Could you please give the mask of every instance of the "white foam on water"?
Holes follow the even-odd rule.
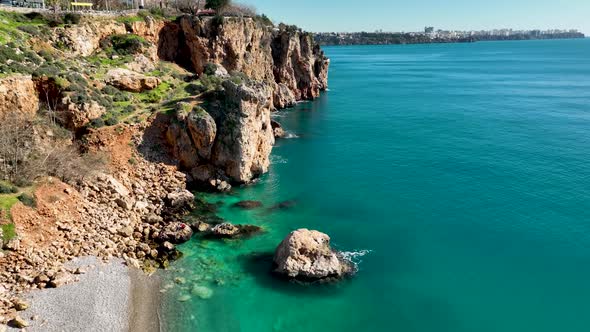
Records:
[[[271,164],[286,164],[288,163],[288,159],[285,158],[278,155],[271,155],[270,160]]]
[[[362,257],[372,252],[371,250],[357,250],[355,251],[342,251],[338,253],[344,260],[348,261],[353,264],[356,271],[358,271],[358,267],[362,262]]]
[[[290,132],[286,132],[285,136],[283,137],[286,139],[292,139],[299,138],[299,136],[295,134]]]

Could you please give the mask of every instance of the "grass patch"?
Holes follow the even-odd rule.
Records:
[[[3,243],[6,243],[16,237],[16,228],[13,222],[8,224],[0,225],[0,227],[2,230],[2,239]]]
[[[0,210],[4,216],[5,215],[9,220],[10,218],[10,210],[15,203],[19,202],[18,196],[20,195],[16,194],[3,194],[1,195],[0,196]]]
[[[155,89],[141,93],[139,97],[140,101],[147,103],[158,103],[162,102],[165,98],[167,94],[167,92],[170,88],[170,84],[166,82],[163,82]]]

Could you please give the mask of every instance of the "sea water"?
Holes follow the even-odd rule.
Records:
[[[270,171],[255,185],[237,189],[232,195],[206,195],[205,199],[220,206],[218,214],[232,223],[262,225],[264,233],[249,239],[214,241],[197,238],[179,248],[186,254],[165,273],[163,319],[169,331],[380,331],[455,332],[590,331],[590,39],[580,40],[493,42],[465,44],[332,47],[324,49],[331,60],[329,90],[314,102],[307,102],[275,114],[293,138],[278,141],[272,153]],[[354,260],[359,270],[355,277],[337,284],[304,286],[275,279],[270,273],[272,251],[290,231],[302,227],[329,233],[333,246]],[[248,211],[232,208],[233,203],[247,199],[262,201],[265,207]]]

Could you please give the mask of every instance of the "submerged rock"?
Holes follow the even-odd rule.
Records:
[[[251,225],[235,225],[226,222],[213,227],[208,234],[209,237],[218,238],[237,238],[242,237],[249,236],[253,235],[262,231],[262,227]]]
[[[274,205],[269,209],[273,210],[285,210],[293,208],[297,205],[297,202],[294,200],[289,200],[281,202],[280,202]]]
[[[262,202],[258,201],[249,200],[245,200],[236,203],[232,205],[234,207],[248,210],[253,209],[259,208],[263,206]]]
[[[352,273],[353,269],[352,264],[341,257],[330,246],[330,237],[327,235],[318,231],[305,229],[300,229],[290,233],[280,244],[277,248],[273,260],[276,267],[274,271],[289,278],[298,279],[308,281],[314,281],[329,278],[341,278]]]
[[[192,287],[191,292],[192,294],[202,299],[207,299],[211,298],[213,294],[213,290],[204,286],[199,285],[196,284]]]

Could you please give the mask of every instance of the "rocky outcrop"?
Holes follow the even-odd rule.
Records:
[[[249,200],[245,200],[236,203],[231,206],[237,208],[238,208],[246,210],[250,210],[262,207],[263,205],[263,203],[259,201]]]
[[[69,96],[63,96],[57,105],[56,116],[59,122],[65,127],[74,130],[84,127],[92,120],[101,117],[107,110],[95,101],[91,101],[82,103],[74,103]]]
[[[222,223],[211,228],[207,234],[206,233],[207,237],[221,239],[227,238],[230,239],[240,238],[250,236],[262,232],[262,228],[258,226],[252,225],[234,225],[230,223]]]
[[[224,171],[226,175],[236,182],[248,182],[267,171],[270,164],[269,158],[274,142],[274,137],[270,121],[270,115],[272,107],[272,99],[271,92],[265,85],[259,84],[252,87],[235,84],[226,80],[223,85],[225,89],[224,104],[212,112],[218,126],[218,133],[212,156],[212,163]]]
[[[35,83],[30,76],[8,76],[10,77],[0,78],[0,117],[7,112],[18,111],[31,116],[35,115],[39,108],[39,98]]]
[[[274,142],[274,137],[270,117],[272,106],[272,98],[270,89],[265,84],[254,84],[253,86],[239,85],[226,80],[223,84],[224,89],[223,97],[212,104],[207,112],[199,107],[186,111],[179,107],[176,117],[167,130],[166,137],[173,150],[174,155],[179,161],[181,167],[189,172],[194,179],[203,182],[209,182],[213,187],[224,186],[223,181],[227,180],[237,183],[247,183],[267,171],[270,164],[269,156]]]
[[[66,55],[73,56],[90,56],[100,47],[100,41],[109,36],[117,34],[124,34],[127,32],[124,24],[111,20],[94,18],[81,24],[72,25],[68,25],[54,29],[49,36],[50,41],[56,48],[64,50]]]
[[[313,99],[319,96],[320,91],[327,89],[327,76],[329,61],[325,56],[319,45],[315,44],[311,34],[301,32],[289,27],[281,26],[280,30],[276,34],[271,45],[274,63],[274,76],[277,83],[284,84],[288,89],[294,93],[295,99],[299,100],[304,99]]]
[[[275,139],[284,138],[288,135],[282,127],[280,123],[274,120],[271,120],[271,125],[273,130],[273,134],[275,138]]]
[[[190,226],[186,224],[178,222],[174,222],[165,226],[165,228],[159,233],[158,240],[161,242],[169,242],[173,244],[180,244],[186,242],[190,240],[193,234],[193,232]]]
[[[161,79],[154,77],[146,76],[133,71],[121,68],[117,68],[109,71],[106,75],[106,83],[115,87],[122,90],[133,92],[141,92],[154,89],[161,83]]]
[[[320,48],[314,41],[311,35],[296,29],[282,25],[276,30],[269,29],[248,18],[224,18],[222,22],[209,18],[199,18],[184,16],[175,28],[169,25],[163,32],[159,41],[159,54],[168,55],[168,59],[182,64],[199,74],[203,72],[207,63],[220,64],[230,72],[241,72],[254,80],[266,82],[272,89],[275,109],[293,106],[297,100],[317,98],[321,90],[328,89],[327,77],[329,62]],[[170,45],[177,47],[177,51],[173,52],[163,49]]]
[[[188,16],[183,16],[179,23],[182,33],[181,37],[185,42],[185,49],[188,54],[182,54],[190,59],[191,69],[198,73],[203,73],[206,63],[215,63],[223,65],[229,71],[238,71],[243,73],[254,80],[272,82],[274,78],[272,70],[272,55],[270,47],[272,32],[261,27],[252,19],[224,18],[222,22],[209,18],[200,18]]]
[[[350,262],[345,260],[336,252],[330,247],[330,237],[323,233],[317,231],[305,229],[300,229],[290,233],[280,244],[277,248],[273,260],[276,267],[274,271],[289,278],[311,281],[319,280],[329,278],[341,278],[353,272],[353,268]]]

